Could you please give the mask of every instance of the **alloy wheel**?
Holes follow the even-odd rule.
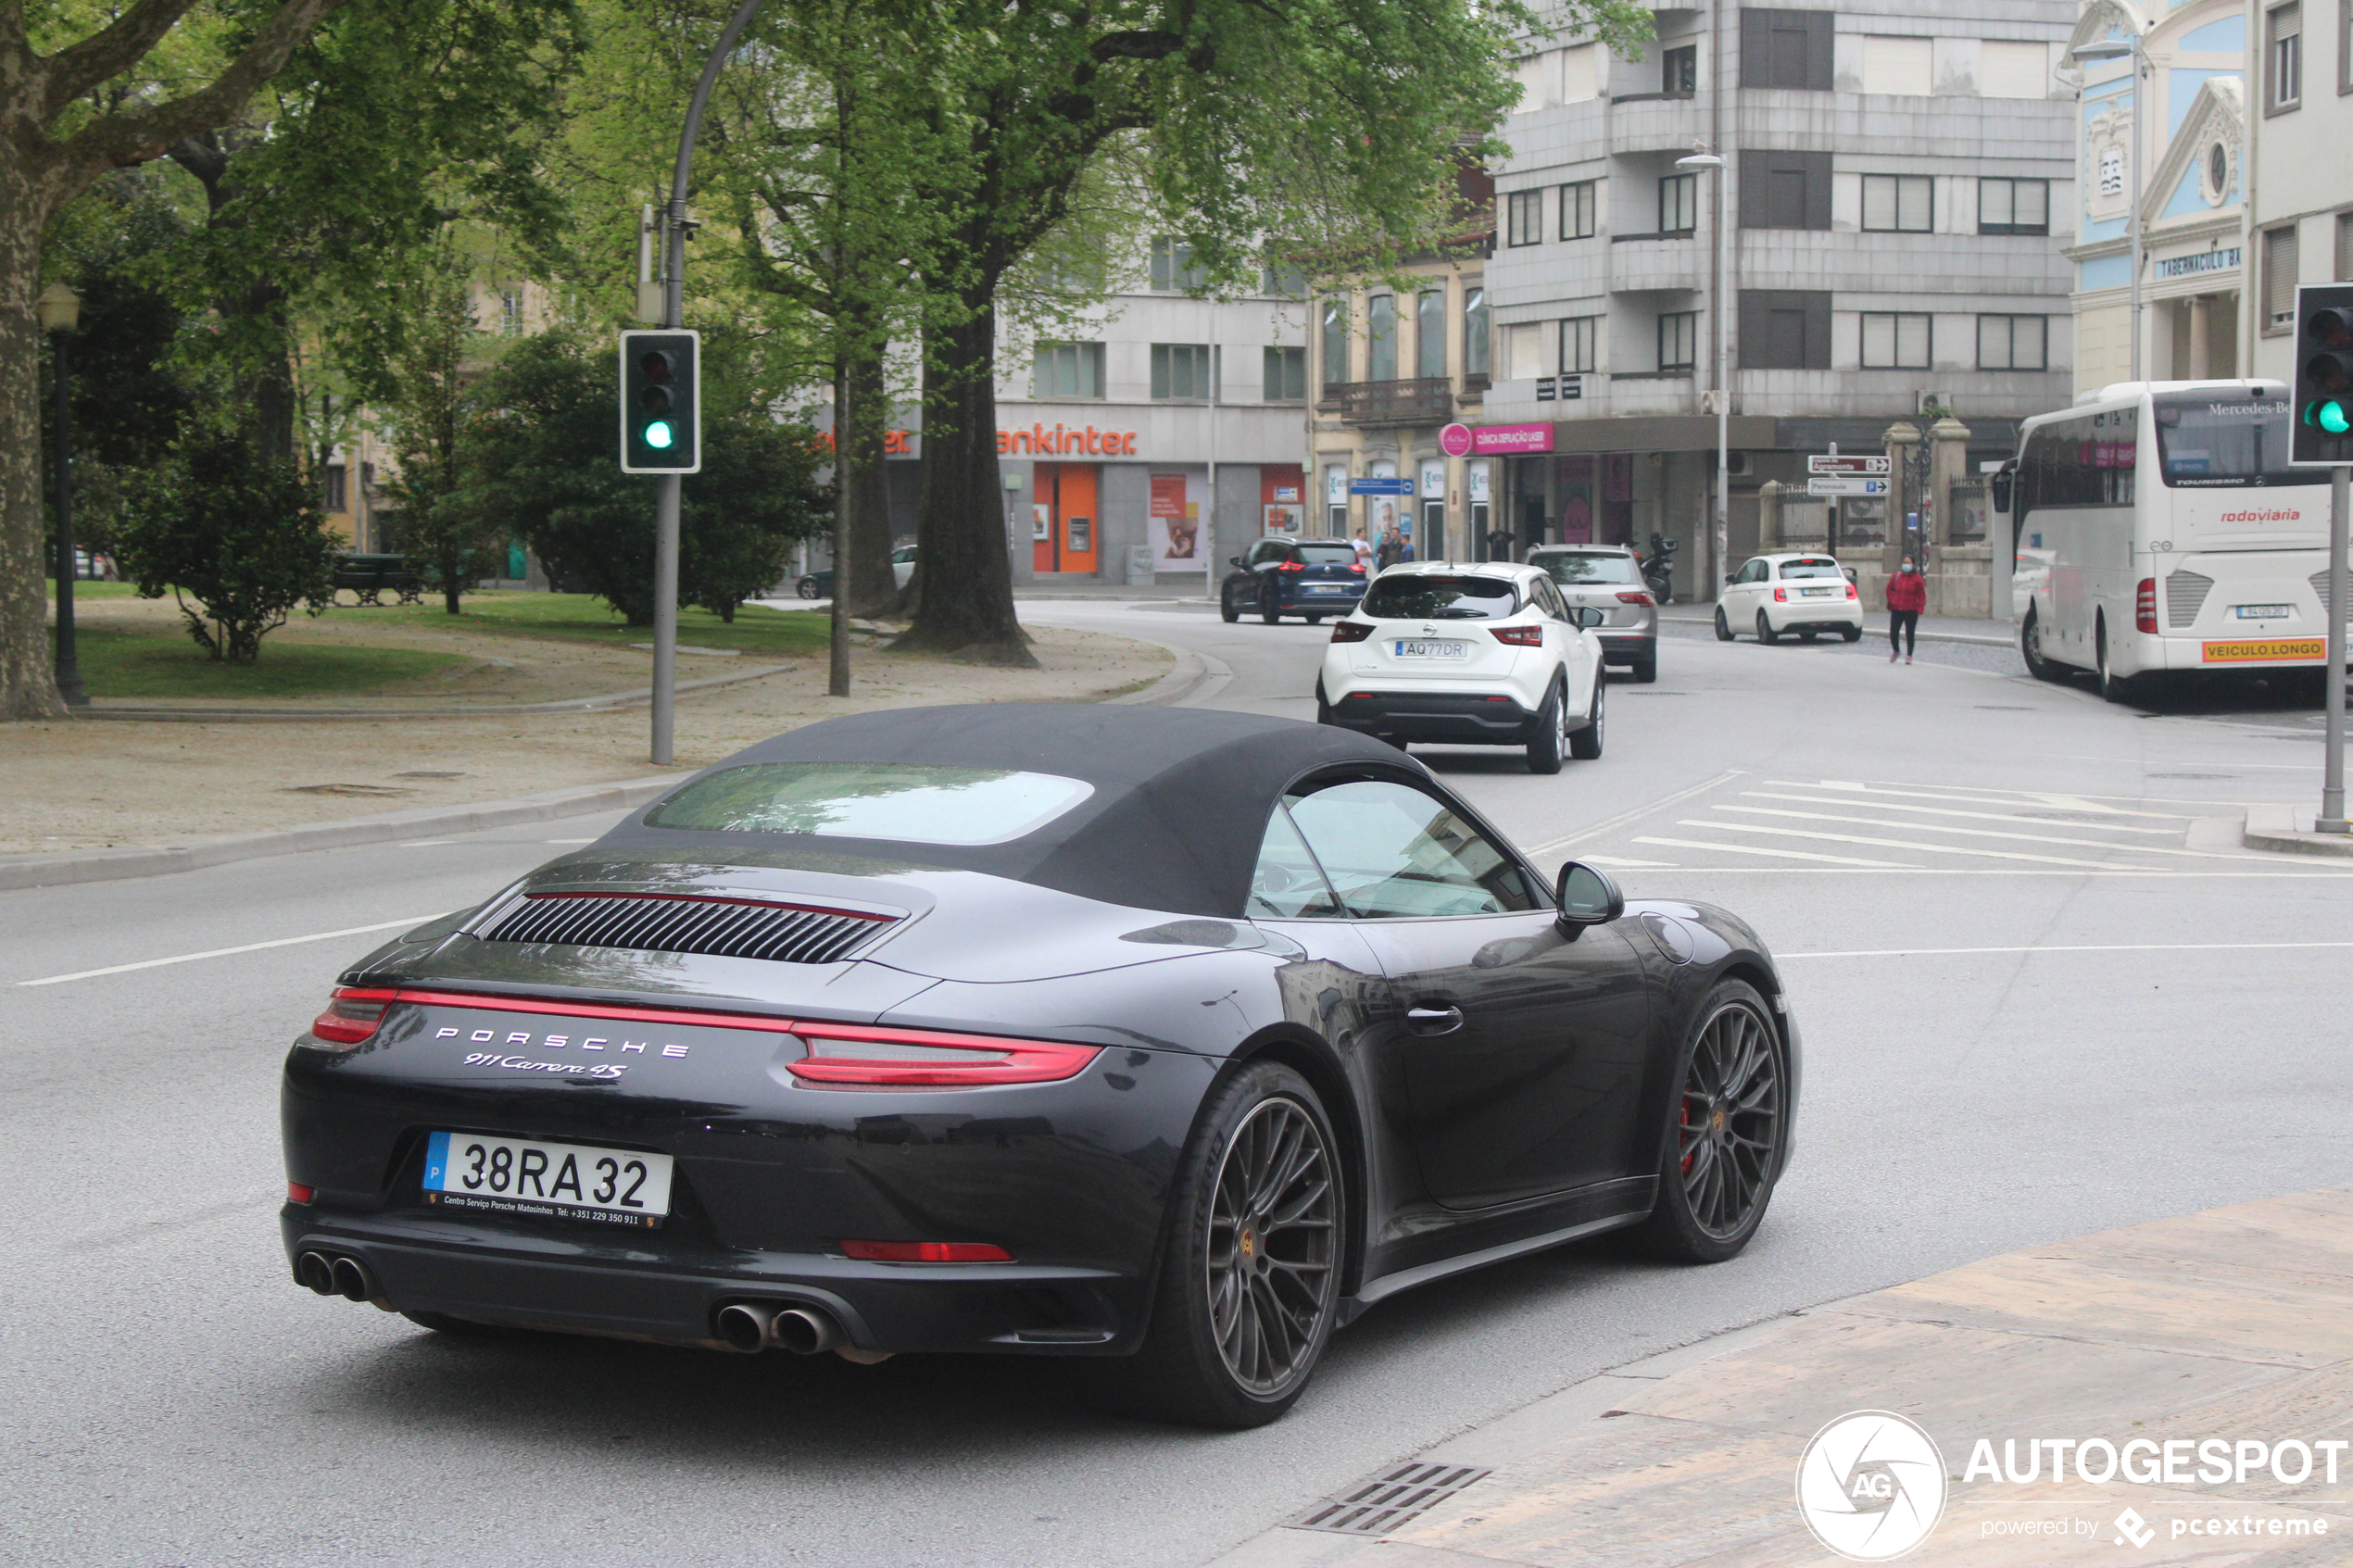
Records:
[[[1294,1100],[1277,1096],[1259,1103],[1235,1131],[1221,1160],[1212,1202],[1205,1261],[1212,1329],[1227,1371],[1240,1386],[1262,1398],[1282,1393],[1310,1369],[1336,1298],[1336,1189],[1329,1149],[1315,1119]]]
[[[1681,1177],[1690,1212],[1700,1228],[1714,1237],[1739,1235],[1768,1194],[1776,1173],[1782,1111],[1780,1054],[1769,1023],[1745,1004],[1725,1004],[1701,1031],[1686,1072],[1678,1120]]]

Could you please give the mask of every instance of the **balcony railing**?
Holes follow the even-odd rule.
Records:
[[[1432,377],[1350,383],[1327,383],[1323,390],[1326,403],[1336,403],[1343,422],[1370,426],[1404,426],[1445,423],[1454,411],[1452,387],[1448,377]]]

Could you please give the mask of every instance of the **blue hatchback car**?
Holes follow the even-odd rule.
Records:
[[[1232,623],[1247,613],[1256,613],[1268,624],[1276,623],[1285,615],[1302,616],[1311,623],[1350,611],[1363,596],[1367,580],[1366,569],[1359,562],[1353,545],[1344,539],[1296,540],[1273,538],[1259,540],[1246,556],[1229,558],[1233,570],[1221,584],[1222,619]]]

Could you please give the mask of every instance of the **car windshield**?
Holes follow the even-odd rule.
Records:
[[[1598,584],[1630,584],[1639,582],[1632,557],[1616,553],[1586,552],[1533,555],[1531,561],[1547,571],[1556,583],[1566,585]]]
[[[2312,483],[2313,474],[2288,468],[2291,440],[2290,408],[2287,401],[2268,388],[2255,395],[2165,394],[2153,400],[2163,482],[2169,487],[2219,488]]]
[[[1006,842],[1032,833],[1090,797],[1094,787],[1080,780],[1035,772],[907,764],[801,762],[742,765],[693,781],[648,814],[646,825],[671,829],[824,835],[925,844],[971,846]]]
[[[1308,565],[1353,565],[1356,558],[1353,546],[1345,541],[1304,542],[1294,546],[1297,558]]]
[[[1843,574],[1837,563],[1830,558],[1809,558],[1783,562],[1780,570],[1780,576],[1784,580],[1814,578],[1842,578]]]
[[[1505,579],[1442,576],[1420,573],[1393,573],[1376,578],[1362,604],[1363,614],[1377,620],[1505,619],[1514,613],[1517,604],[1512,583]]]

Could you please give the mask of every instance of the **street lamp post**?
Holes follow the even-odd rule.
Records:
[[[1717,472],[1713,513],[1711,598],[1715,597],[1728,563],[1729,454],[1729,389],[1730,327],[1724,301],[1730,267],[1730,233],[1727,227],[1726,159],[1718,153],[1697,153],[1676,159],[1675,168],[1688,171],[1713,170],[1715,178],[1715,227],[1718,253],[1711,286],[1711,310],[1718,332],[1714,371],[1717,426]]]
[[[57,546],[55,678],[61,697],[69,707],[86,707],[89,699],[79,677],[75,640],[74,595],[77,563],[71,520],[69,472],[69,345],[78,327],[79,297],[61,281],[47,288],[36,300],[39,322],[53,343],[56,405],[54,448]]]
[[[2070,52],[2078,62],[2093,63],[2129,58],[2132,62],[2132,133],[2127,155],[2131,171],[2129,230],[2132,265],[2129,294],[2130,379],[2135,382],[2142,380],[2142,292],[2143,251],[2142,212],[2143,199],[2142,174],[2141,80],[2144,69],[2140,36],[2136,31],[2128,42],[2101,40],[2082,44]]]

